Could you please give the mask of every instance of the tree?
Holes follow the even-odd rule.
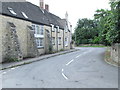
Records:
[[[92,41],[95,35],[96,37],[98,35],[98,31],[96,29],[96,22],[94,20],[90,20],[90,19],[85,18],[84,19],[80,19],[79,18],[77,27],[75,31],[76,36],[75,34],[76,38],[76,43],[77,45],[82,44],[87,44],[91,43],[92,45]]]
[[[110,45],[116,43],[120,43],[120,1],[118,2],[110,2],[111,10],[98,9],[94,15],[94,20],[86,19],[88,18],[80,19],[78,21],[77,27],[75,31],[76,35],[76,43],[77,45],[82,44],[92,44],[90,43],[99,44]]]

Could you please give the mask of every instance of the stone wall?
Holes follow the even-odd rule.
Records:
[[[3,60],[7,61],[8,60],[19,60],[23,59],[22,53],[20,49],[20,45],[18,40],[18,36],[16,32],[16,27],[13,23],[9,22],[7,22],[7,25],[6,30],[7,28],[6,35],[5,33],[3,44],[4,50],[3,57],[4,55]]]
[[[19,19],[14,18],[7,16],[0,15],[0,26],[1,24],[0,33],[0,60],[5,59],[6,59],[7,56],[15,58],[21,59],[23,58],[34,57],[38,56],[42,54],[49,53],[50,51],[50,47],[48,46],[52,46],[52,51],[57,51],[57,48],[59,52],[62,49],[66,49],[64,50],[70,49],[70,32],[63,32],[65,30],[60,29],[60,30],[59,34],[57,31],[53,32],[51,32],[51,27],[49,26],[44,26],[44,47],[42,48],[37,48],[35,40],[34,33],[32,30],[32,22],[27,21]],[[64,46],[65,38],[66,37],[68,37],[68,46],[66,47]],[[55,37],[55,45],[51,45],[52,43],[52,37]],[[58,37],[61,37],[61,43],[59,46],[58,43]],[[63,33],[64,33],[65,36],[63,36]]]
[[[0,54],[2,58],[3,61],[8,60],[7,58],[13,57],[11,58],[16,58],[20,59],[30,57],[34,57],[38,56],[38,50],[35,42],[34,33],[31,29],[33,28],[31,26],[31,28],[29,27],[33,24],[30,22],[18,19],[5,16],[0,15],[1,20],[2,18],[1,27],[2,27],[0,31],[0,36],[2,40],[0,42],[0,48],[3,48],[1,49],[0,50]],[[44,53],[44,49],[39,49],[39,54]],[[9,24],[7,23],[10,22]],[[11,25],[13,26],[10,26]]]
[[[64,42],[63,37],[63,31],[65,30],[60,29],[60,32],[58,34],[58,38],[61,37],[61,44],[58,44],[58,51],[62,50],[63,48],[64,50],[63,44],[63,40]]]
[[[45,52],[46,54],[51,53],[53,48],[52,45],[51,30],[51,27],[47,26],[45,26],[45,41],[44,39],[45,43]]]
[[[27,53],[28,51],[27,56],[30,57],[35,57],[39,55],[39,54],[35,40],[34,33],[34,32],[31,26],[27,26],[27,35],[28,33],[27,40]]]
[[[0,31],[0,64],[2,61],[2,17],[0,17],[0,28],[1,26]]]
[[[33,24],[30,22],[26,21],[14,18],[8,17],[9,16],[4,16],[0,15],[1,18],[2,16],[2,32],[3,30],[2,34],[2,38],[3,42],[2,41],[3,46],[2,49],[3,47],[2,53],[3,51],[3,57],[6,49],[6,46],[5,48],[4,44],[6,41],[5,42],[6,35],[8,32],[7,26],[7,22],[9,22],[13,23],[16,27],[16,33],[18,37],[18,40],[20,45],[20,49],[22,53],[23,57],[27,57],[28,53],[27,52],[27,42],[26,44],[27,40],[27,36],[28,36],[27,32],[26,28],[27,30],[27,26],[31,26]]]
[[[67,46],[64,45],[64,49],[67,50],[71,49],[70,48],[70,32],[68,30],[67,33],[64,29],[64,43],[65,45],[65,39],[67,36],[68,44]]]
[[[111,56],[112,60],[118,63],[120,63],[120,44],[114,44],[116,45],[112,45],[111,52]]]
[[[50,32],[52,33],[52,37],[55,37],[55,44],[53,46],[53,51],[56,52],[57,50],[57,39],[59,38],[56,37],[57,35],[56,29],[55,31]]]

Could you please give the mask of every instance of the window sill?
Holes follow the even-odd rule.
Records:
[[[38,47],[36,48],[38,49],[44,49],[44,47],[42,46]]]
[[[38,38],[44,38],[44,35],[39,35],[35,34],[35,37]]]
[[[68,47],[68,45],[65,45],[65,47]]]

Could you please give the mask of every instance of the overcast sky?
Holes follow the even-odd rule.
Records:
[[[110,9],[108,2],[109,4],[109,0],[44,0],[44,3],[49,4],[49,6],[50,12],[62,18],[65,18],[65,14],[67,10],[69,16],[69,20],[72,24],[73,25],[73,29],[74,29],[76,25],[79,18],[88,18],[92,19],[94,14],[97,9],[102,9],[100,8],[106,9]],[[26,0],[33,3],[34,4],[39,5],[39,0]]]

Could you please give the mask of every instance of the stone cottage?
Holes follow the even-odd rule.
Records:
[[[45,5],[45,10],[44,7],[44,1],[42,0],[40,0],[40,7],[33,4],[29,2],[0,2],[0,7],[2,7],[2,10],[0,10],[0,53],[1,62],[4,61],[6,61],[12,59],[16,59],[21,60],[24,58],[36,57],[41,55],[62,50],[66,50],[70,49],[71,37],[72,26],[69,22],[68,19],[68,15],[66,12],[65,19],[61,19],[61,18],[49,12],[49,6],[47,5]]]

